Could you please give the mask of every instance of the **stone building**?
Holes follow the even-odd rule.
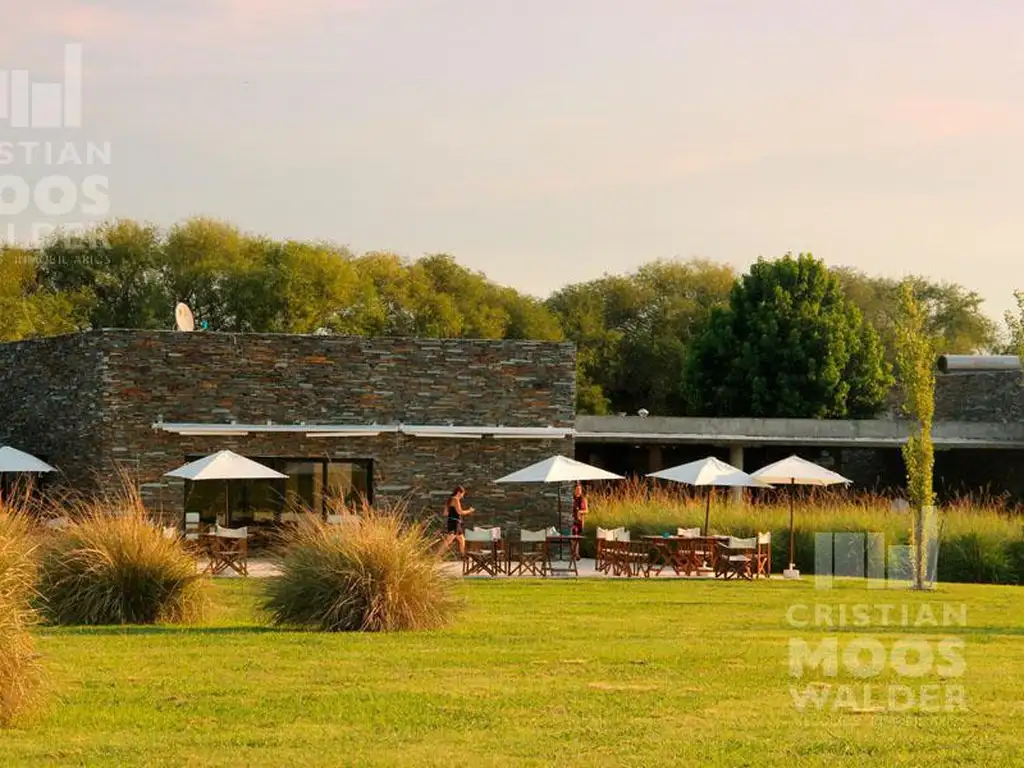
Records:
[[[287,481],[247,481],[227,485],[232,525],[257,524],[288,514],[295,499],[322,510],[329,500],[343,496],[353,505],[363,498],[379,506],[405,504],[415,514],[439,513],[452,487],[462,484],[483,521],[503,522],[533,515],[549,520],[554,503],[532,487],[494,485],[493,479],[559,452],[572,455],[576,360],[572,343],[360,338],[317,336],[100,330],[0,345],[0,444],[12,444],[58,467],[63,481],[77,488],[111,489],[125,472],[140,485],[147,507],[174,519],[187,506],[211,520],[215,510],[224,508],[224,487],[215,483],[183,483],[162,476],[183,463],[225,448],[265,463],[290,476]]]

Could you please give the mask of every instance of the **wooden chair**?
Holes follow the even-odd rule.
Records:
[[[503,570],[501,556],[503,551],[500,538],[495,540],[492,529],[473,528],[465,532],[465,551],[463,559],[463,575],[485,574],[496,576]]]
[[[716,558],[715,571],[716,577],[720,576],[727,580],[736,577],[752,580],[753,576],[752,568],[757,550],[757,537],[742,539],[731,537],[724,543],[719,543],[715,546],[720,550]]]
[[[230,568],[241,576],[247,576],[248,534],[247,527],[236,529],[225,528],[217,525],[215,535],[213,551],[213,567],[211,572],[215,575],[221,573]]]
[[[757,577],[763,576],[770,579],[771,573],[771,532],[757,533],[757,544],[754,563],[754,576]]]
[[[515,563],[509,562],[509,575],[528,574],[543,577],[547,576],[549,569],[549,549],[547,540],[548,530],[532,531],[523,529],[520,534],[520,539],[516,553]]]
[[[608,570],[608,563],[605,554],[605,545],[610,541],[614,541],[616,531],[621,529],[607,529],[598,527],[596,532],[595,545],[595,571],[605,574]]]

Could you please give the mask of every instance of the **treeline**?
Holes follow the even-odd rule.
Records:
[[[173,327],[173,306],[180,300],[191,306],[198,322],[216,331],[573,340],[579,348],[578,402],[581,412],[633,412],[644,407],[653,414],[794,415],[840,416],[881,406],[877,393],[888,382],[894,353],[890,342],[899,281],[869,276],[852,269],[827,269],[809,257],[760,263],[783,270],[768,281],[774,309],[758,310],[757,325],[737,319],[740,305],[749,301],[752,275],[738,276],[730,267],[704,260],[650,262],[630,274],[609,276],[567,286],[542,301],[496,283],[441,254],[410,261],[386,252],[355,253],[331,244],[277,240],[249,235],[225,223],[199,217],[165,230],[133,221],[116,221],[84,234],[55,239],[32,252],[6,246],[0,252],[0,341],[103,327],[166,329]],[[929,327],[940,348],[953,354],[996,350],[1011,343],[981,308],[982,297],[958,285],[913,277],[915,292],[927,311]],[[859,405],[814,404],[815,387],[790,404],[772,402],[773,395],[761,393],[762,406],[754,406],[742,384],[771,389],[802,378],[807,364],[813,378],[842,378],[856,369],[871,393],[863,403],[848,392],[835,396]],[[780,379],[768,369],[779,364],[778,354],[797,366]],[[821,351],[822,334],[845,348]],[[803,309],[781,324],[777,313],[792,312],[795,305]],[[813,316],[821,320],[813,329],[806,319]],[[848,323],[840,334],[835,322]]]

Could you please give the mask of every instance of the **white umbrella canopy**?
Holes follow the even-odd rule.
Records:
[[[56,471],[53,467],[27,453],[8,446],[2,446],[0,450],[0,474],[11,473],[47,473]]]
[[[495,480],[496,483],[550,483],[575,482],[589,480],[620,480],[624,477],[562,455],[557,455]],[[561,527],[561,493],[558,497],[558,526]]]
[[[714,457],[707,458],[648,474],[648,477],[667,480],[698,486],[753,487],[771,488],[768,482],[755,478],[739,469]]]
[[[195,461],[164,474],[165,476],[197,481],[221,480],[225,482],[225,524],[230,524],[230,512],[227,481],[232,480],[267,479],[286,479],[288,476],[266,466],[228,450],[223,450]]]
[[[852,481],[837,473],[794,455],[751,473],[753,477],[777,485],[805,485],[822,487],[843,484],[850,484]],[[794,561],[795,554],[794,537],[794,498],[791,486],[790,493],[790,522],[789,541],[790,545],[789,568],[785,575],[798,576]]]
[[[166,476],[196,481],[205,480],[281,479],[288,476],[228,450],[223,450],[183,466],[166,474]]]
[[[589,480],[620,480],[625,478],[621,476],[561,455],[557,455],[495,480],[496,483],[532,483],[569,482]]]
[[[709,457],[649,474],[646,476],[697,486],[738,487],[753,487],[772,488],[769,483],[754,477],[733,466],[714,457]],[[709,492],[706,499],[706,509],[704,529],[704,536],[708,536],[711,496]]]
[[[751,474],[755,478],[776,485],[787,484],[821,486],[827,486],[839,484],[848,484],[852,481],[838,474],[819,465],[794,455],[769,465]]]

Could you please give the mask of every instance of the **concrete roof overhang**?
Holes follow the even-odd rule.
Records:
[[[762,419],[744,418],[578,416],[576,422],[575,438],[577,443],[606,443],[662,445],[683,444],[760,446],[764,445],[867,448],[897,448],[907,441],[912,426],[910,422],[883,419],[871,420]],[[958,422],[935,422],[932,431],[933,441],[937,449],[966,448],[1024,449],[1024,423]]]

